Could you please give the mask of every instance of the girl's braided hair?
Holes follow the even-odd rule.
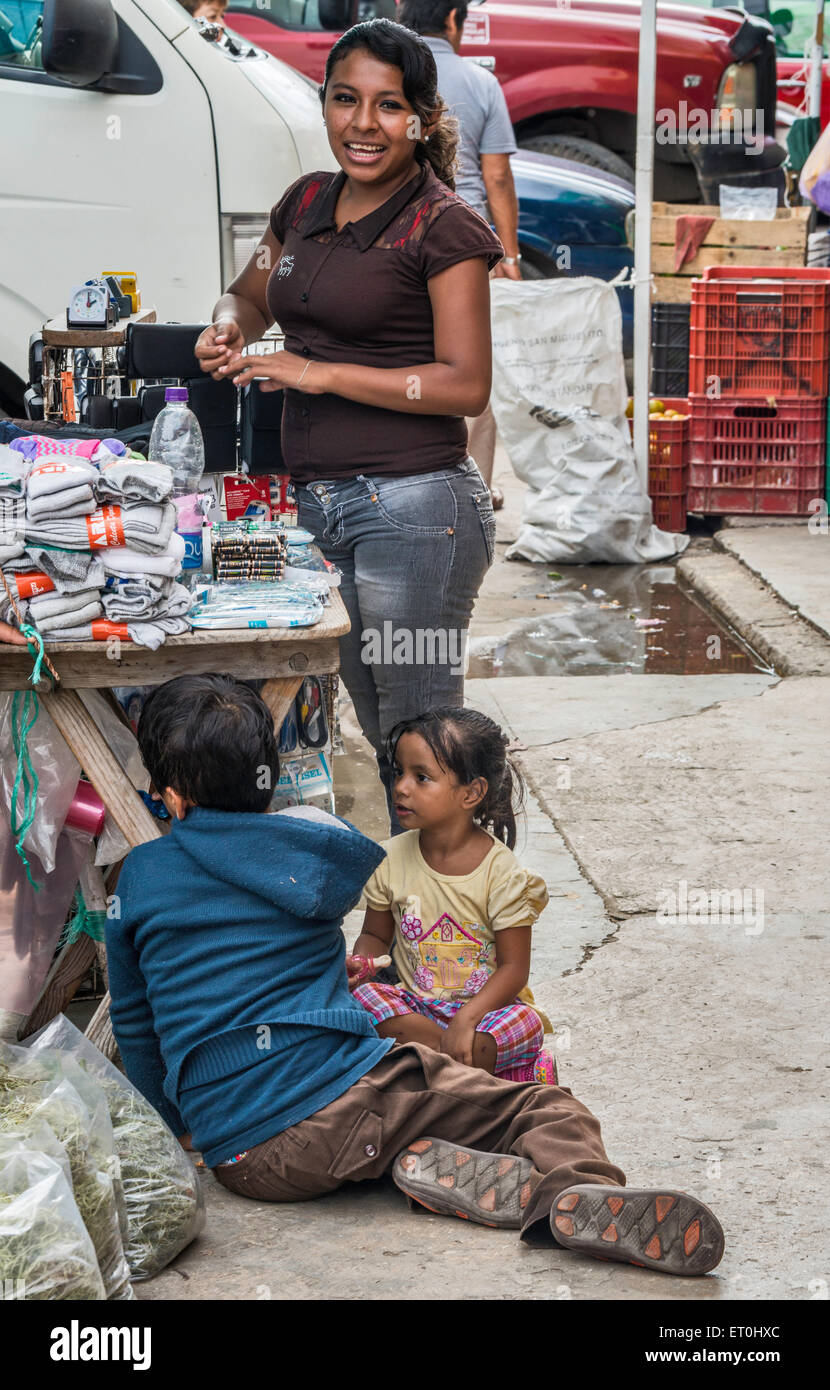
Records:
[[[420,165],[429,163],[440,180],[454,191],[458,140],[458,126],[438,94],[436,64],[431,51],[421,37],[402,25],[383,17],[357,24],[343,34],[330,50],[326,65],[324,80],[319,90],[321,102],[325,102],[325,94],[336,63],[354,50],[365,50],[381,61],[397,68],[402,72],[403,92],[423,126],[436,120],[428,139],[418,138],[415,144],[415,156]]]
[[[387,743],[388,759],[394,764],[399,739],[406,733],[416,733],[423,738],[440,765],[466,786],[478,777],[486,781],[487,791],[474,812],[474,821],[512,849],[516,842],[516,810],[521,809],[524,799],[524,781],[508,756],[508,740],[501,728],[485,714],[469,708],[441,707],[401,722],[392,730]]]

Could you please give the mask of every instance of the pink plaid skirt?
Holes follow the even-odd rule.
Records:
[[[496,1042],[497,1052],[495,1074],[501,1076],[525,1067],[535,1059],[542,1047],[544,1031],[540,1017],[532,1007],[518,1000],[511,1004],[485,1014],[476,1026],[476,1031],[490,1034]],[[367,981],[354,988],[353,994],[370,1015],[376,1025],[390,1018],[418,1014],[445,1028],[467,1000],[441,1001],[423,998],[399,986]]]

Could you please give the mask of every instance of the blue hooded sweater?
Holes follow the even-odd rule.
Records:
[[[342,916],[357,903],[364,883],[383,858],[384,850],[342,821],[319,822],[281,814],[231,813],[195,807],[166,836],[135,848],[125,859],[118,885],[120,915],[106,924],[112,1026],[128,1076],[178,1135],[188,1130],[211,1167],[301,1121],[341,1095],[385,1055],[392,1041],[378,1038],[370,1018],[347,988]]]

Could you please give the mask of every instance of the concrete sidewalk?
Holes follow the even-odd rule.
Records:
[[[140,1299],[563,1299],[713,1300],[827,1297],[828,1263],[823,1172],[827,1154],[824,972],[830,922],[824,886],[828,871],[826,791],[830,765],[830,677],[784,679],[762,674],[699,676],[568,676],[556,679],[504,678],[469,682],[467,700],[492,713],[524,747],[517,754],[531,790],[522,860],[545,874],[552,898],[535,931],[531,984],[553,1021],[563,1081],[600,1116],[608,1152],[635,1183],[693,1189],[718,1212],[727,1233],[726,1255],[716,1273],[691,1281],[573,1256],[564,1250],[521,1246],[514,1235],[409,1210],[398,1191],[385,1183],[346,1188],[315,1203],[272,1206],[231,1197],[206,1175],[208,1222],[204,1236],[157,1279],[136,1288]],[[826,541],[746,545],[741,537],[741,564],[775,565],[777,591],[820,617],[816,594],[797,589],[792,557],[826,554]],[[338,788],[348,767],[349,814],[370,832],[383,833],[383,807],[365,750],[354,760],[335,760]],[[533,567],[500,564],[488,576],[476,618],[481,630],[499,618],[515,572],[517,590]],[[508,487],[508,505],[498,524],[502,546],[515,526],[522,491],[501,461],[495,479]],[[720,890],[740,890],[741,914],[720,918]],[[693,888],[709,895],[708,920],[683,910]],[[830,647],[813,628],[821,652]]]

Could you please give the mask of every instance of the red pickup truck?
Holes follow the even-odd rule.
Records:
[[[520,146],[572,159],[633,179],[640,10],[637,0],[489,0],[468,10],[462,54],[492,69],[502,84]],[[772,29],[764,20],[725,9],[701,10],[682,4],[658,5],[657,98],[658,125],[669,138],[655,142],[655,197],[675,201],[714,200],[717,182],[779,183],[784,152],[774,141],[776,97],[776,53]],[[227,26],[318,82],[322,76],[328,51],[338,34],[357,21],[378,16],[395,17],[395,0],[230,0]],[[741,134],[753,136],[753,146],[735,138],[734,110],[740,111]],[[709,138],[684,140],[687,130],[699,138],[702,111]],[[766,136],[763,148],[755,134]]]

